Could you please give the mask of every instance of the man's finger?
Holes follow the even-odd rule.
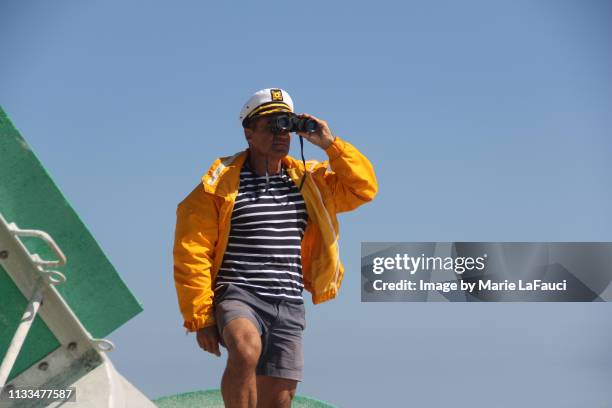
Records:
[[[322,126],[323,125],[323,121],[320,119],[314,116],[309,114],[304,113],[298,116],[303,117],[314,120],[316,122],[320,125]]]
[[[221,355],[219,348],[219,344],[218,340],[214,342],[213,347],[210,352],[218,356],[222,356]]]
[[[302,116],[313,120],[317,122],[322,127],[323,127],[327,126],[327,122],[324,120],[312,115],[304,113]]]
[[[198,335],[197,334],[196,339],[197,343],[200,348],[204,348],[204,344],[202,338]]]
[[[210,352],[218,356],[220,356],[219,343],[219,336],[216,331],[210,334],[212,335],[209,337],[209,341],[211,346],[209,350],[210,350]]]
[[[315,144],[313,140],[315,135],[304,132],[299,132],[301,133],[297,133],[309,142]]]
[[[204,350],[208,352],[210,349],[211,348],[209,344],[208,339],[206,336],[198,336],[197,341],[198,339],[198,345]]]
[[[216,338],[216,336],[206,336],[205,340],[203,341],[205,342],[204,347],[205,350],[210,353],[219,355],[218,348],[218,342]]]

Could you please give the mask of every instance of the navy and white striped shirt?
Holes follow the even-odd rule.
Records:
[[[246,162],[240,173],[240,184],[232,214],[230,234],[224,258],[216,279],[215,291],[223,288],[225,284],[231,283],[266,299],[284,300],[303,302],[303,285],[301,259],[301,243],[307,223],[307,215],[305,203],[296,185],[283,168],[279,174],[269,176],[269,184],[266,190],[266,177],[254,174]]]

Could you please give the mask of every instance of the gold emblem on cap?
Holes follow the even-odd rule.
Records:
[[[271,95],[272,101],[283,101],[282,91],[278,89],[274,89],[272,90],[271,91]]]

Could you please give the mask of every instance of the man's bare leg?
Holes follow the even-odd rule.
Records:
[[[261,341],[259,333],[253,323],[248,318],[238,318],[228,322],[223,331],[223,338],[228,351],[227,365],[222,378],[221,390],[226,408],[257,408],[256,368],[261,352]]]
[[[257,388],[257,408],[290,408],[292,399],[295,395],[298,381],[268,376],[256,376]]]

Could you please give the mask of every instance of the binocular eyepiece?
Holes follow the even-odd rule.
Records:
[[[307,118],[300,118],[296,115],[292,113],[286,113],[284,114],[274,115],[269,118],[268,123],[269,130],[273,133],[276,134],[287,132],[303,132],[312,133],[318,130],[318,124],[315,120]]]

